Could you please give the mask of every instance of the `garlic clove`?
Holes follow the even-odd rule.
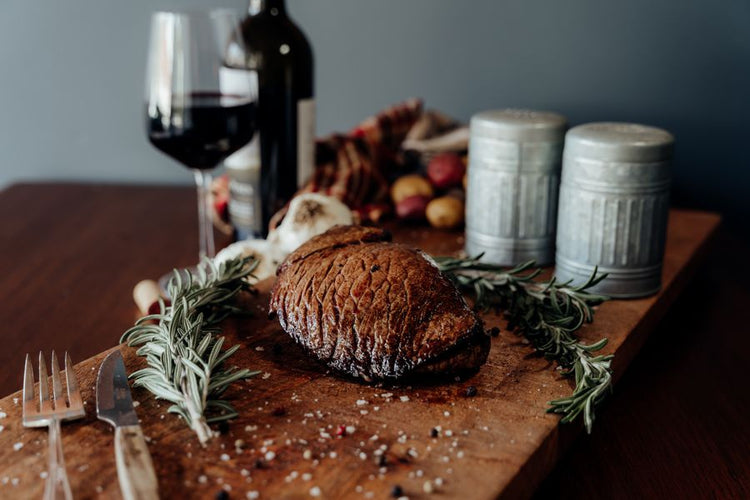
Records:
[[[292,199],[287,213],[278,228],[269,235],[268,241],[287,254],[291,252],[314,236],[321,234],[336,225],[349,225],[353,223],[353,217],[350,209],[338,199],[316,193],[304,193]]]

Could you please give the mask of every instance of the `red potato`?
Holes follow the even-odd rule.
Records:
[[[461,184],[466,171],[466,166],[462,159],[457,154],[448,152],[435,156],[429,163],[427,169],[427,175],[432,185],[439,189],[446,189]]]
[[[419,195],[415,195],[403,199],[396,204],[396,212],[398,217],[403,220],[417,221],[424,220],[427,206],[430,201],[430,197]]]

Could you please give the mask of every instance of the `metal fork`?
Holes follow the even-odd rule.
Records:
[[[23,427],[38,427],[49,426],[49,464],[44,496],[44,500],[61,499],[72,500],[72,495],[65,467],[61,438],[61,422],[85,417],[85,411],[75,375],[72,369],[73,365],[67,352],[65,354],[65,373],[67,392],[67,405],[65,400],[58,361],[54,350],[51,356],[52,386],[52,399],[50,400],[47,371],[42,351],[39,355],[39,399],[35,399],[33,366],[27,353],[25,360],[23,394]]]

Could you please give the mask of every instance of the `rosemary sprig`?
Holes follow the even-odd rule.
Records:
[[[535,281],[542,269],[533,269],[534,262],[530,261],[509,269],[499,266],[480,262],[481,255],[471,258],[435,257],[439,268],[460,288],[474,294],[476,307],[484,310],[494,307],[502,308],[508,321],[509,329],[524,337],[541,353],[548,359],[556,361],[566,375],[574,375],[575,389],[570,397],[550,401],[548,412],[563,414],[562,423],[572,422],[581,413],[587,432],[591,432],[594,419],[594,411],[612,385],[611,355],[593,355],[608,343],[606,338],[589,345],[581,344],[574,335],[583,324],[592,322],[594,313],[593,307],[608,299],[602,295],[592,294],[588,290],[605,278],[606,274],[597,274],[596,270],[586,282],[574,287],[570,282],[560,283],[555,278],[545,282]]]
[[[237,412],[228,401],[221,399],[221,395],[234,382],[258,374],[247,369],[225,368],[224,363],[240,346],[236,345],[222,351],[225,337],[216,337],[220,330],[216,325],[229,315],[241,311],[234,304],[234,298],[240,291],[252,289],[248,280],[258,262],[251,258],[230,260],[218,265],[206,258],[193,273],[186,270],[175,270],[168,286],[168,292],[173,301],[171,306],[160,303],[160,313],[142,317],[121,338],[131,346],[140,345],[137,353],[146,358],[148,366],[131,374],[135,386],[144,387],[157,397],[173,403],[167,411],[181,416],[197,435],[203,446],[213,434],[208,424],[237,417]]]

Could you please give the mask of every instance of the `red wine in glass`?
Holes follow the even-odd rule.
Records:
[[[246,97],[220,94],[215,92],[193,92],[186,95],[173,96],[172,108],[166,112],[155,106],[151,109],[147,106],[146,115],[149,140],[154,146],[190,169],[207,170],[213,169],[227,157],[249,142],[252,138],[255,128],[256,103]]]

